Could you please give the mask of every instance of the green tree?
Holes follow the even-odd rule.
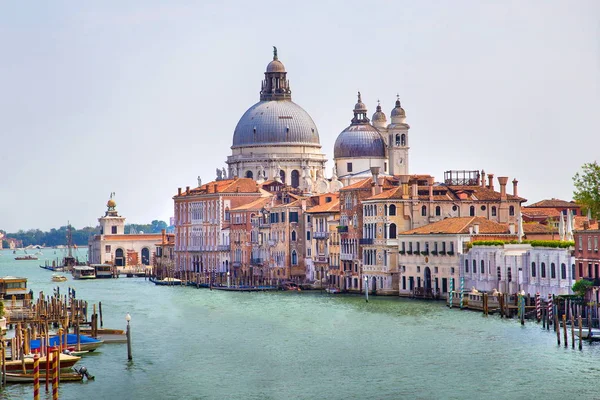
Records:
[[[575,188],[574,195],[574,200],[585,208],[591,210],[592,217],[597,219],[600,218],[600,165],[595,161],[592,163],[586,163],[582,166],[582,170],[576,173],[573,179]]]
[[[584,297],[587,290],[593,286],[593,282],[584,279],[580,279],[575,282],[572,287],[572,291],[576,294],[582,297]]]

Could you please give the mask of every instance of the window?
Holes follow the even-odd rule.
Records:
[[[555,279],[556,277],[556,267],[554,263],[551,263],[551,279]]]
[[[473,273],[476,273],[477,271],[477,265],[476,260],[472,260],[473,268]]]
[[[583,240],[582,236],[579,236],[578,243],[578,247],[580,252],[583,248]]]
[[[465,273],[468,273],[469,271],[469,261],[467,260],[465,260]]]
[[[352,163],[348,162],[350,163],[347,163],[347,172],[352,172]]]
[[[566,265],[567,264],[563,263],[561,265],[561,279],[566,279]]]
[[[497,216],[497,210],[495,206],[492,206],[491,211],[491,216],[495,216],[493,217]]]
[[[440,206],[436,206],[435,210],[435,214],[436,216],[440,216],[441,214],[441,208]]]
[[[245,177],[248,178],[253,179],[253,172],[249,170],[247,171],[246,172]]]
[[[574,281],[576,273],[575,268],[575,264],[572,264],[571,269],[571,279],[573,279]]]
[[[470,216],[475,216],[475,208],[474,206],[470,206]]]
[[[424,204],[421,209],[421,215],[423,216],[427,216],[427,208]]]
[[[290,212],[289,215],[289,221],[290,223],[295,222],[297,223],[298,221],[298,212]],[[309,220],[308,222],[310,222]]]
[[[113,234],[117,234],[117,226],[112,226],[111,229],[111,233]]]
[[[500,281],[501,281],[502,276],[501,273],[501,267],[497,267],[497,280]]]
[[[307,241],[310,241],[311,239],[311,232],[309,231],[307,231]]]
[[[588,251],[591,251],[592,249],[591,244],[592,246],[592,238],[593,237],[589,236],[587,238],[588,248],[587,246]]]
[[[509,216],[514,216],[515,214],[515,207],[511,205],[509,208]]]
[[[391,239],[395,239],[397,238],[396,225],[397,224],[391,223],[389,227],[389,238]]]
[[[395,142],[396,146],[400,146],[401,145],[401,141],[400,134],[396,134],[395,138]]]
[[[297,170],[293,170],[291,173],[291,186],[295,188],[298,188],[300,183],[299,181],[300,177],[299,171]]]
[[[291,258],[291,262],[294,266],[298,264],[297,255],[296,251],[294,249],[292,252]]]
[[[545,278],[546,276],[546,267],[544,262],[542,262],[541,265],[541,278]]]
[[[281,212],[281,222],[285,222],[285,212]]]
[[[389,206],[389,216],[395,216],[396,214],[396,206],[392,204],[392,205]]]
[[[480,271],[481,274],[484,274],[485,272],[485,265],[484,260],[481,260]]]
[[[230,221],[230,212],[228,208],[225,209],[224,217],[225,221]]]
[[[292,231],[291,234],[291,239],[292,241],[296,241],[296,231]]]
[[[106,245],[105,247],[105,251],[106,253],[110,253],[111,251],[111,245]]]
[[[484,205],[482,205],[481,208],[482,211],[485,211],[486,210],[486,206]]]
[[[536,266],[535,262],[532,262],[531,265],[531,275],[532,277],[536,277]]]
[[[509,267],[507,270],[508,280],[508,282],[512,282],[512,268]]]
[[[403,134],[401,136],[401,146],[406,146],[406,136],[407,135]]]

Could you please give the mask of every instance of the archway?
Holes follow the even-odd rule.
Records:
[[[282,183],[286,183],[286,174],[284,170],[280,170],[279,174],[280,176],[281,181]]]
[[[299,172],[298,170],[293,170],[291,173],[291,186],[295,188],[298,188],[300,183],[299,181],[300,177]]]
[[[122,248],[118,248],[115,252],[115,266],[125,266],[125,261],[124,252]]]
[[[150,265],[150,252],[148,248],[144,247],[141,252],[141,261],[143,265]]]
[[[245,177],[248,178],[253,179],[253,172],[249,170],[247,171],[246,172]]]
[[[425,290],[430,290],[432,289],[431,282],[431,271],[429,267],[425,267],[424,272],[424,286]]]
[[[377,284],[377,280],[375,276],[372,277],[371,289],[372,293],[376,293]]]

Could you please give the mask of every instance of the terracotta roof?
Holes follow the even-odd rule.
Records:
[[[549,234],[558,232],[558,229],[550,225],[546,225],[535,222],[533,223],[524,223],[523,226],[523,231],[525,234],[538,233],[547,233]]]
[[[196,195],[220,193],[259,193],[259,187],[253,179],[249,178],[236,178],[232,179],[227,179],[209,182],[199,187],[194,188],[187,191],[182,191],[181,195],[177,194],[173,197],[182,197],[190,195]]]
[[[587,216],[575,216],[574,222],[575,230],[583,230],[584,228],[584,222],[588,221]],[[600,229],[600,224],[598,220],[594,221],[593,219],[594,223],[592,225],[590,222],[588,229]]]
[[[561,213],[559,210],[552,208],[540,208],[527,206],[521,208],[521,211],[524,216],[537,217],[559,217]]]
[[[524,207],[530,208],[528,207],[537,208],[580,208],[580,205],[579,205],[573,201],[566,201],[558,199],[553,198],[551,199],[546,199],[532,204]]]
[[[308,213],[316,213],[335,212],[339,212],[340,210],[339,204],[339,199],[335,199],[330,202],[317,205],[311,208],[306,211]]]
[[[342,191],[354,189],[370,189],[372,186],[372,178],[366,178],[353,184],[348,186],[346,186],[340,189]],[[384,190],[389,189],[394,187],[398,187],[398,183],[397,179],[386,175],[383,179],[383,186],[382,184]]]
[[[457,217],[453,218],[447,218],[443,220],[429,224],[425,226],[399,233],[399,235],[424,234],[469,234],[469,227],[479,224],[479,235],[484,234],[504,234],[509,235],[509,230],[507,225],[498,223],[490,220],[484,217]]]
[[[474,201],[472,200],[493,201],[500,201],[501,197],[501,193],[486,187],[476,186],[452,186],[448,185],[446,187],[458,196],[458,192],[465,194],[467,194],[467,198],[463,200],[467,200]],[[516,196],[507,193],[507,200],[515,200],[525,202],[526,199]]]
[[[259,210],[262,208],[271,201],[271,196],[267,197],[262,197],[250,202],[232,209],[231,208],[230,212],[242,211]]]
[[[399,199],[402,197],[402,188],[403,187],[399,186],[386,190],[382,191],[382,193],[372,196],[364,200],[381,200],[390,199],[394,198]]]
[[[157,239],[162,240],[162,233],[157,233],[155,234],[125,234],[107,235],[103,235],[103,240],[110,241],[137,241],[135,240],[144,241],[148,240],[157,241]]]

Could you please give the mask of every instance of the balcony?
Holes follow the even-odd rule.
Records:
[[[313,238],[316,239],[326,239],[329,237],[329,233],[327,232],[314,232],[313,234]]]
[[[270,223],[268,222],[260,222],[259,224],[259,228],[268,228],[270,227]]]
[[[351,261],[355,258],[354,254],[350,253],[341,253],[340,255],[340,259],[346,261]]]
[[[230,251],[230,247],[231,248],[229,244],[227,245],[218,245],[217,248],[218,251]]]
[[[318,256],[314,258],[316,263],[328,263],[329,261],[329,257],[325,256]]]
[[[271,246],[275,246],[276,242],[277,241],[272,240],[268,240],[268,245]]]
[[[348,226],[344,226],[340,225],[341,226],[337,226],[338,232],[339,233],[348,233]]]
[[[232,267],[241,267],[241,262],[239,261],[235,261],[231,263]]]
[[[362,245],[373,245],[374,241],[374,239],[372,238],[363,238],[359,239],[359,244]]]
[[[263,265],[263,258],[252,258],[251,260],[251,264],[254,265]]]

